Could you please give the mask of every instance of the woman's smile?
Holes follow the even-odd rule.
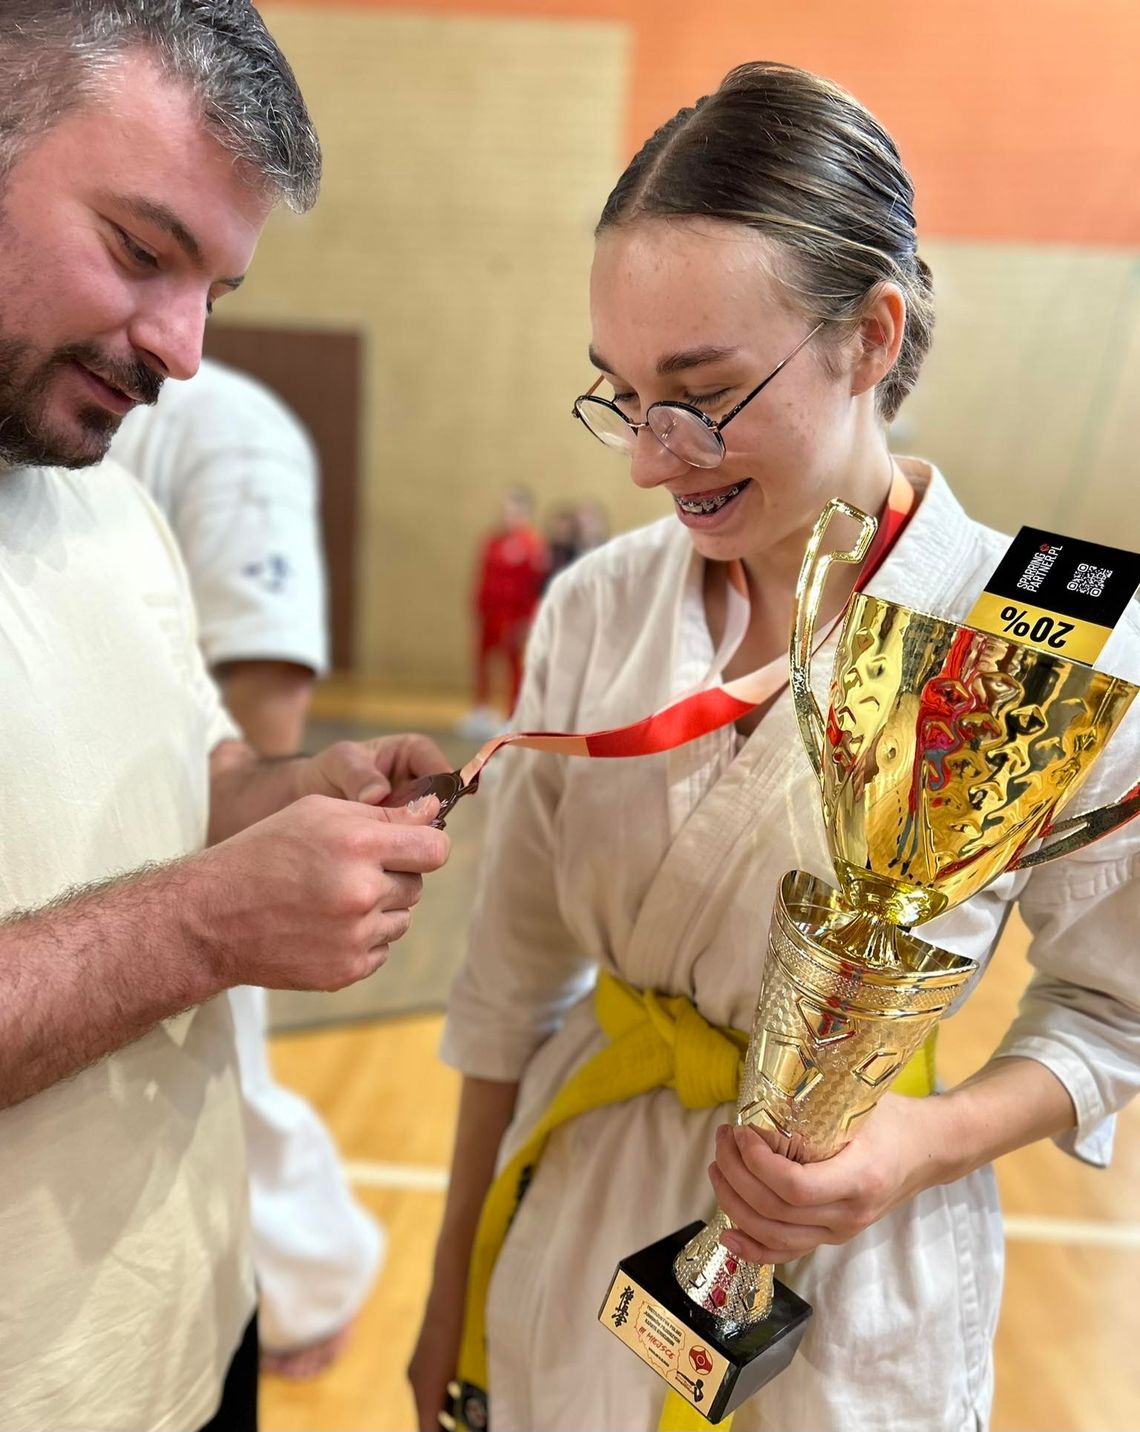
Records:
[[[751,479],[746,478],[727,486],[699,491],[672,494],[677,514],[682,523],[688,527],[700,529],[707,529],[725,524],[731,519],[730,512],[737,500],[751,484]]]

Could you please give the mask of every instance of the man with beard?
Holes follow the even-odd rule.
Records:
[[[0,1429],[249,1428],[256,1426],[256,1326],[247,1248],[244,1163],[231,1020],[221,992],[237,984],[335,989],[371,973],[406,928],[425,873],[447,859],[433,799],[406,813],[379,808],[393,786],[445,765],[433,744],[418,736],[334,747],[316,757],[264,763],[235,736],[198,655],[188,588],[169,533],[131,476],[100,460],[123,414],[198,367],[207,307],[240,284],[269,211],[279,198],[302,211],[317,197],[320,149],[292,73],[247,0],[0,0],[0,658],[4,816],[0,836],[0,1256]]]

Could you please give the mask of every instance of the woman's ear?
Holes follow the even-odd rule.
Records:
[[[904,336],[906,316],[906,303],[900,288],[893,283],[885,282],[876,287],[869,296],[856,332],[857,345],[852,374],[852,394],[857,395],[875,387],[887,376],[896,361]]]

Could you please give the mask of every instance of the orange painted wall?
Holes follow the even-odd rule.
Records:
[[[711,88],[731,65],[748,58],[780,59],[818,70],[847,86],[875,111],[893,133],[917,182],[919,227],[927,236],[1128,246],[1140,245],[1140,4],[1133,0],[950,0],[701,0],[487,0],[284,0],[295,5],[559,19],[610,20],[631,27],[634,57],[626,140],[630,153],[660,121]]]

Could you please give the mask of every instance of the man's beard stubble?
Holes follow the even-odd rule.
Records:
[[[155,403],[164,379],[140,361],[123,362],[110,357],[92,344],[74,344],[54,351],[48,358],[35,363],[33,344],[23,339],[4,336],[0,322],[0,460],[12,465],[65,467],[75,469],[95,465],[104,458],[122,418],[93,402],[79,407],[76,416],[84,437],[65,434],[49,426],[46,408],[54,376],[72,362],[80,362],[115,387],[138,397],[146,405]]]

